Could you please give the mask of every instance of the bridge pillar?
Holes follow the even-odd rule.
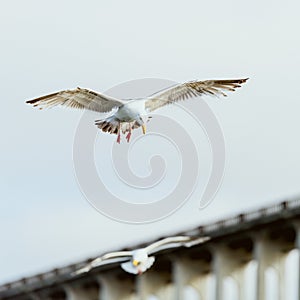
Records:
[[[70,285],[64,285],[64,289],[66,293],[66,299],[69,300],[84,300],[99,299],[99,285],[95,282],[96,283],[88,284],[83,284],[79,285],[74,284]]]
[[[286,290],[285,283],[285,267],[286,259],[288,252],[283,251],[283,244],[271,241],[264,236],[260,236],[257,240],[255,244],[255,259],[257,262],[257,281],[256,300],[266,300],[266,287],[265,272],[269,267],[273,267],[278,277],[279,281],[277,288],[277,293],[279,296],[279,300],[285,300],[285,294]]]
[[[219,245],[217,249],[215,249],[213,265],[213,269],[215,276],[216,280],[215,287],[215,300],[222,300],[224,292],[223,289],[223,285],[224,279],[228,276],[233,278],[237,284],[238,290],[238,299],[242,300],[246,299],[245,286],[245,270],[247,265],[250,260],[249,253],[242,250],[233,250],[229,249],[226,245]]]
[[[294,227],[296,232],[295,247],[298,251],[298,258],[299,256],[298,264],[299,262],[298,268],[295,268],[295,272],[297,272],[298,279],[297,292],[296,290],[297,295],[297,299],[300,299],[300,223],[299,221],[295,221],[297,222],[294,222]]]
[[[135,295],[135,289],[133,277],[128,278],[127,276],[123,277],[119,277],[115,275],[106,274],[102,276],[101,275],[97,276],[97,278],[101,286],[101,289],[99,295],[99,300],[135,300],[139,299]]]
[[[112,300],[126,300],[134,300],[139,299],[134,295],[135,293],[135,289],[133,277],[123,276],[124,277],[120,276],[119,277],[113,274],[105,274],[97,276],[97,277],[101,287],[99,300],[107,300],[105,299]]]
[[[171,278],[170,274],[163,272],[156,272],[151,270],[137,277],[137,286],[138,300],[147,300],[149,295],[154,295],[158,297],[158,299],[167,300],[174,300],[174,287],[170,279]]]
[[[175,289],[175,295],[173,299],[178,300],[186,300],[184,297],[184,291],[187,286],[192,286],[201,298],[203,300],[207,299],[208,295],[208,282],[209,274],[208,269],[210,268],[208,263],[204,261],[195,260],[191,261],[190,259],[186,258],[174,258],[173,273]]]

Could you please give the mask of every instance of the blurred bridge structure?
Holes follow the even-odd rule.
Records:
[[[119,263],[113,263],[97,267],[88,273],[75,277],[70,275],[76,270],[84,266],[91,259],[26,278],[0,286],[0,299],[35,300],[64,300],[124,300],[197,300],[260,300],[271,299],[286,300],[299,299],[300,295],[299,269],[300,231],[300,199],[282,202],[278,204],[202,226],[183,232],[179,232],[178,235],[200,236],[210,236],[212,240],[190,248],[179,248],[165,250],[155,255],[156,260],[152,268],[143,274],[136,276],[125,272],[120,268]],[[133,247],[132,249],[144,247],[147,243]]]

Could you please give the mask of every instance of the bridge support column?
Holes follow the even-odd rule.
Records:
[[[231,276],[237,284],[238,290],[238,299],[242,300],[246,299],[245,288],[245,269],[249,260],[248,253],[238,250],[234,251],[230,250],[225,246],[222,246],[215,250],[214,261],[214,265],[213,267],[216,280],[215,299],[218,300],[222,300],[224,292],[223,289],[223,284],[224,280],[227,276]]]
[[[297,273],[298,279],[297,292],[296,290],[297,295],[297,299],[300,299],[300,222],[298,221],[294,223],[294,227],[296,231],[296,235],[295,246],[298,251],[298,268],[295,268]]]
[[[66,294],[67,297],[65,298],[68,300],[84,300],[99,299],[99,287],[97,284],[93,284],[95,285],[89,286],[66,285],[64,287]]]
[[[278,278],[277,293],[279,296],[279,300],[284,300],[286,299],[285,295],[286,291],[285,282],[285,266],[287,254],[289,252],[283,252],[283,245],[278,243],[274,243],[263,237],[260,237],[257,241],[255,245],[255,258],[258,264],[257,267],[257,285],[256,296],[257,300],[266,300],[266,287],[265,272],[269,267],[273,267],[277,274]]]
[[[98,299],[103,300],[135,300],[139,299],[133,294],[135,294],[135,290],[134,281],[125,277],[125,278],[122,279],[112,275],[106,274],[105,275],[97,277],[99,282],[101,286],[101,288]]]
[[[174,275],[175,295],[174,299],[179,300],[185,300],[184,295],[184,291],[185,287],[189,286],[193,287],[198,294],[201,298],[201,300],[204,300],[208,298],[208,280],[209,276],[208,271],[209,267],[207,263],[203,261],[192,261],[188,259],[174,259]]]
[[[166,300],[174,300],[174,288],[173,284],[170,279],[170,274],[166,273],[153,272],[149,271],[137,277],[137,284],[138,300],[146,300],[149,295],[156,295],[159,299]]]

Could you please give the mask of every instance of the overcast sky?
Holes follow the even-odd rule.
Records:
[[[295,196],[300,194],[299,175],[300,165],[299,116],[300,106],[299,101],[300,37],[299,0],[278,1],[136,1],[18,1],[10,0],[0,4],[0,34],[1,44],[0,69],[2,108],[0,113],[1,149],[0,230],[1,236],[0,259],[0,283],[13,280],[84,259],[102,252],[191,228],[195,226]],[[81,193],[75,178],[72,159],[73,138],[82,112],[56,108],[48,111],[35,110],[24,104],[25,100],[62,89],[80,86],[100,91],[105,91],[126,81],[144,78],[160,78],[180,82],[197,79],[246,77],[250,77],[249,82],[227,100],[205,99],[219,120],[226,140],[226,173],[221,187],[213,202],[203,210],[198,210],[199,199],[193,198],[174,214],[158,222],[145,225],[133,225],[116,222],[100,214],[89,204]]]

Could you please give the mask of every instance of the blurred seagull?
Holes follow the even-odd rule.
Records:
[[[100,120],[96,120],[95,123],[102,131],[117,135],[117,143],[120,143],[121,133],[126,134],[127,143],[130,141],[132,130],[141,126],[144,135],[146,132],[146,124],[150,119],[149,113],[164,106],[181,100],[185,100],[189,98],[205,95],[220,96],[227,96],[223,91],[234,91],[242,85],[248,78],[244,79],[216,80],[197,81],[193,81],[181,84],[176,84],[170,87],[157,92],[150,96],[142,99],[124,100],[98,93],[91,90],[79,88],[71,90],[65,90],[37,98],[26,102],[41,109],[61,105],[73,108],[86,109],[102,113],[113,112],[110,116]]]
[[[155,257],[150,255],[156,254],[162,250],[183,247],[191,247],[205,242],[209,240],[209,237],[198,237],[178,236],[176,237],[169,237],[153,243],[146,247],[129,251],[121,251],[108,253],[102,256],[95,259],[89,263],[84,267],[74,272],[73,271],[73,275],[79,275],[88,272],[92,269],[110,261],[115,262],[116,258],[120,261],[126,261],[121,264],[122,269],[129,273],[134,274],[141,274],[143,273],[152,266],[155,260]]]

